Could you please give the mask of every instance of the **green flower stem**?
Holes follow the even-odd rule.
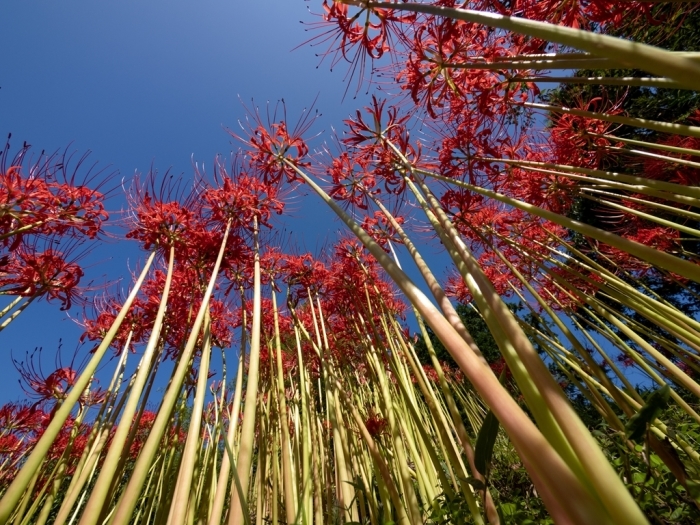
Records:
[[[302,522],[304,525],[311,522],[313,514],[312,481],[312,438],[309,408],[309,385],[307,381],[298,327],[294,326],[298,366],[300,398],[301,432],[301,457],[302,461],[301,470],[301,477],[303,490],[300,504],[301,503],[303,510]]]
[[[647,207],[659,210],[663,212],[673,214],[696,221],[700,221],[700,214],[674,206],[670,206],[659,203],[626,195],[622,198],[626,201],[641,204]],[[603,190],[597,189],[594,187],[587,187],[583,186],[579,188],[581,192],[596,194],[618,199],[622,196],[618,194]],[[669,221],[669,227],[676,228],[678,223]],[[696,233],[688,232],[694,235]],[[693,232],[697,232],[697,230],[693,230]]]
[[[605,150],[623,153],[641,157],[665,161],[671,163],[694,168],[700,168],[700,163],[692,161],[645,151],[636,149],[617,147],[608,145],[604,147]]]
[[[561,113],[574,115],[608,122],[642,128],[675,135],[700,138],[700,127],[636,118],[581,110],[538,103],[523,102],[516,104],[533,109],[540,109],[556,113]]]
[[[240,480],[242,493],[247,496],[248,492],[255,437],[255,424],[259,379],[261,332],[261,277],[259,235],[257,218],[254,218],[254,260],[253,311],[251,331],[249,360],[243,420],[241,427],[241,439],[236,460],[237,475]],[[244,521],[242,508],[238,492],[235,486],[231,490],[229,516],[228,525],[242,525]]]
[[[238,420],[242,396],[243,379],[245,364],[245,351],[246,333],[244,328],[241,331],[241,343],[239,351],[239,356],[236,374],[236,381],[232,405],[232,409],[229,415],[229,426],[227,435],[224,438],[232,450],[234,449],[234,440],[238,424]],[[227,486],[230,475],[231,464],[228,454],[224,454],[222,459],[214,498],[214,502],[209,514],[209,525],[220,525],[223,514],[225,499],[227,493]],[[242,314],[242,327],[246,326],[246,313],[244,308]]]
[[[119,329],[139,290],[155,257],[155,252],[152,252],[147,261],[132,290],[112,325],[68,395],[56,413],[32,452],[0,501],[0,523],[6,523],[18,504],[25,490],[39,469],[45,457],[75,405],[91,380],[96,369]]]
[[[113,411],[113,402],[119,390],[129,353],[128,348],[134,331],[130,331],[126,342],[107,392],[107,396],[100,409],[87,444],[73,475],[53,524],[58,525],[63,525],[69,517],[71,509],[80,496],[86,483],[92,478],[99,458],[107,441],[116,418],[121,411],[120,405]],[[109,420],[104,417],[108,406],[111,412]]]
[[[152,331],[133,384],[130,389],[129,398],[116,431],[111,440],[110,447],[83,513],[79,525],[93,525],[97,523],[100,514],[105,505],[124,450],[124,444],[129,434],[140,398],[148,376],[153,355],[157,346],[165,314],[172,278],[174,263],[174,248],[170,247],[168,268],[163,292]],[[124,353],[129,353],[125,348]]]
[[[499,158],[479,157],[473,159],[488,162],[495,162],[518,166],[527,166],[537,168],[559,170],[550,173],[569,177],[575,180],[591,181],[597,183],[603,184],[594,179],[598,178],[606,181],[621,182],[632,186],[621,188],[628,189],[636,193],[644,193],[650,189],[662,193],[647,193],[659,197],[694,206],[698,206],[700,202],[700,188],[635,176],[601,170],[550,163]],[[593,177],[593,179],[585,177],[582,178],[574,175],[567,175],[578,173]]]
[[[291,162],[289,164],[300,176],[341,219],[361,241],[419,311],[449,351],[460,367],[496,415],[510,437],[516,449],[527,464],[538,489],[555,519],[569,520],[573,523],[613,523],[606,511],[592,497],[546,440],[503,388],[488,366],[481,361],[466,345],[460,336],[425,296],[358,224],[311,179]],[[639,513],[638,508],[634,513],[626,515],[625,521],[645,523],[645,519],[638,520],[629,518]],[[561,506],[561,501],[577,501],[576,505]]]
[[[480,308],[485,314],[484,318],[528,404],[543,433],[558,452],[584,484],[589,484],[580,458],[574,451],[572,444],[582,437],[581,445],[585,449],[591,448],[577,427],[582,425],[532,346],[515,319],[493,287],[472,255],[465,246],[437,200],[423,181],[419,181],[421,189],[430,203],[420,202],[427,214],[428,209],[435,214],[439,222],[433,225]],[[420,200],[420,193],[409,184],[416,198]],[[574,426],[566,435],[566,425]],[[602,455],[596,444],[596,450]],[[394,147],[395,153],[400,154]]]
[[[425,281],[445,316],[476,356],[486,362],[471,335],[466,329],[443,289],[405,231],[393,216],[379,200],[372,196],[373,200],[385,216],[394,230],[398,233],[402,242],[411,256]],[[431,341],[424,336],[433,364],[438,374],[440,386],[445,397],[458,436],[469,461],[470,469],[476,479],[483,481],[482,477],[474,465],[474,452],[446,380],[440,364],[435,356]],[[485,506],[488,519],[490,523],[498,523],[499,517],[490,493],[487,488]],[[413,308],[422,331],[424,332],[424,327],[420,314]],[[401,268],[397,260],[396,264]]]
[[[0,325],[0,331],[4,330],[7,326],[21,314],[36,298],[40,296],[40,292],[36,294],[31,296],[14,311],[10,316],[3,320],[3,321]]]
[[[353,402],[347,398],[342,386],[336,380],[335,384],[335,388],[343,400],[343,405],[351,414],[361,434],[363,440],[372,458],[375,467],[379,472],[384,485],[388,491],[393,505],[398,514],[398,523],[401,525],[408,525],[412,523],[409,519],[404,505],[402,504],[398,490],[394,482],[389,468],[379,450],[376,443],[367,429],[362,418]],[[388,518],[385,513],[384,519]]]
[[[603,242],[662,268],[673,272],[700,283],[700,267],[693,263],[617,235],[524,202],[506,196],[493,191],[463,182],[450,179],[425,170],[416,169],[417,172],[456,186],[462,187],[479,194],[499,201],[569,229]]]
[[[612,343],[623,351],[627,355],[632,358],[635,362],[654,382],[660,386],[666,385],[666,382],[640,354],[631,348],[606,324],[591,311],[589,311],[585,314],[594,321],[583,318],[580,319],[605,337]],[[671,390],[671,398],[690,416],[700,425],[700,415],[684,400],[673,390]],[[607,316],[614,317],[604,310],[601,305],[596,304],[595,312],[599,309],[603,311]],[[599,345],[597,349],[601,352]],[[581,315],[577,314],[578,318]]]
[[[698,150],[674,146],[626,138],[605,134],[599,134],[586,131],[585,135],[597,138],[603,138],[615,142],[621,142],[627,144],[653,149],[694,156],[700,156],[700,151]]]
[[[667,78],[659,77],[582,77],[550,76],[528,76],[524,77],[515,77],[507,80],[510,83],[527,82],[542,83],[553,83],[606,85],[621,86],[634,86],[655,88],[676,89],[690,89],[679,83]]]
[[[195,507],[194,502],[190,500],[190,495],[198,452],[201,448],[200,442],[202,418],[209,374],[209,367],[211,352],[211,320],[208,304],[204,314],[202,330],[202,346],[195,393],[187,436],[185,443],[174,492],[167,522],[172,525],[185,525],[188,505]]]
[[[553,59],[553,57],[542,59],[537,59],[505,60],[490,62],[444,63],[438,64],[445,69],[495,70],[493,71],[514,70],[523,70],[534,71],[538,70],[577,69],[605,69],[620,68],[623,64],[604,58],[587,56],[587,58],[577,59]]]
[[[335,473],[338,502],[343,511],[344,520],[350,522],[357,521],[357,507],[355,501],[355,489],[348,483],[353,481],[352,471],[347,467],[351,466],[344,425],[342,423],[340,408],[338,404],[338,392],[335,387],[335,383],[330,380],[328,367],[324,366],[323,371],[324,382],[331,387],[326,390],[327,412],[332,428],[334,458],[336,467]],[[318,322],[323,340],[324,357],[329,360],[330,354],[330,348],[321,306],[320,298],[317,298],[317,306],[313,315],[318,317]]]
[[[275,335],[274,340],[276,363],[276,370],[277,393],[279,405],[279,413],[281,433],[283,484],[287,525],[293,525],[296,519],[297,511],[297,497],[295,489],[291,452],[291,441],[289,431],[289,423],[286,399],[282,358],[282,352],[279,327],[279,319],[276,295],[273,282],[271,285]]]
[[[399,484],[407,510],[408,519],[415,525],[421,523],[422,519],[413,485],[413,480],[408,468],[408,461],[402,440],[385,369],[375,352],[373,346],[367,356],[379,384],[384,415],[388,421],[393,448],[396,459],[396,466],[399,476]]]
[[[135,464],[133,473],[118,503],[115,511],[110,521],[111,525],[127,525],[136,506],[150,467],[156,456],[169,423],[187,373],[201,332],[204,319],[216,281],[225,250],[230,228],[230,223],[225,230],[217,258],[212,270],[212,274],[186,343],[172,377],[148,437]]]
[[[638,334],[627,326],[631,323],[624,324],[618,319],[619,313],[610,313],[609,308],[593,298],[583,295],[567,280],[550,272],[550,277],[556,281],[560,287],[567,288],[579,296],[579,300],[587,303],[610,322],[615,325],[632,340],[654,358],[669,373],[676,378],[677,382],[692,391],[691,389],[700,390],[700,386],[691,379],[673,363],[645,341]],[[619,294],[613,290],[607,290],[611,297],[616,299],[622,304],[633,308],[640,305],[624,294]],[[558,263],[561,268],[569,272],[579,279],[587,281],[602,288],[607,288],[606,284],[600,284],[577,272]],[[638,310],[641,315],[652,317],[652,322],[655,318],[648,309],[640,306]],[[629,356],[635,359],[640,356],[635,352],[634,356]],[[535,261],[540,267],[544,268],[539,262]]]

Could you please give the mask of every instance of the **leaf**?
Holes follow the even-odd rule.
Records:
[[[626,433],[628,438],[633,441],[638,442],[642,441],[646,433],[648,425],[661,413],[663,409],[667,406],[670,394],[670,388],[667,384],[661,388],[656,390],[649,395],[645,404],[626,424]]]
[[[652,434],[649,434],[649,443],[652,449],[669,469],[680,483],[685,486],[687,478],[686,470],[675,448],[671,444],[667,437],[662,441]]]
[[[689,494],[696,502],[700,502],[700,485],[698,482],[691,480],[686,480],[686,488]]]
[[[490,410],[484,419],[482,426],[477,437],[474,462],[476,468],[481,474],[485,476],[490,465],[494,446],[498,434],[499,426],[499,421]]]
[[[467,483],[472,486],[474,490],[484,490],[486,487],[484,483],[482,481],[472,477],[470,477],[466,479]]]

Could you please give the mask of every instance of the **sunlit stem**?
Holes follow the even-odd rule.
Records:
[[[335,388],[340,394],[344,401],[344,405],[349,411],[353,418],[370,453],[375,467],[379,472],[386,488],[387,488],[393,505],[397,510],[398,516],[398,521],[400,525],[410,524],[405,508],[402,502],[397,488],[394,482],[389,468],[370,433],[368,431],[360,414],[352,401],[346,398],[342,386],[336,380],[335,384]]]
[[[586,131],[586,135],[597,138],[603,138],[615,142],[621,142],[627,144],[670,152],[695,156],[700,156],[700,151],[695,149],[685,148],[666,144],[656,143],[621,137],[607,134],[599,134]]]
[[[466,21],[506,30],[587,51],[597,56],[608,58],[621,63],[630,68],[640,69],[659,76],[668,77],[689,88],[700,89],[700,65],[692,58],[678,56],[671,52],[651,46],[614,37],[523,18],[506,16],[494,13],[452,8],[412,2],[408,3],[380,2],[364,0],[339,0],[339,1],[364,8],[397,9]]]
[[[14,299],[6,306],[1,310],[0,311],[0,319],[9,313],[15,306],[21,302],[24,297],[23,295],[19,295]]]
[[[700,214],[684,209],[679,208],[676,206],[671,206],[626,195],[622,198],[626,201],[637,203],[658,210],[694,220],[700,222]],[[602,195],[618,199],[621,198],[620,194],[591,187],[581,186],[579,191],[586,193],[590,193],[598,195]],[[669,227],[678,229],[678,223],[670,221],[665,221]],[[697,235],[698,230],[689,228],[688,234]],[[610,201],[608,201],[600,201],[606,203]]]
[[[279,319],[277,305],[276,294],[274,290],[274,285],[271,285],[275,335],[275,339],[274,343],[275,347],[277,382],[281,433],[283,483],[285,502],[285,507],[287,523],[291,525],[295,523],[297,512],[297,505],[294,482],[294,475],[292,469],[291,445],[284,379],[281,342],[279,328]]]
[[[700,168],[700,163],[692,161],[645,151],[636,149],[618,147],[614,146],[606,145],[602,147],[607,151],[618,152],[625,154],[658,160],[693,168]]]
[[[463,182],[447,178],[425,170],[415,169],[420,173],[469,190],[504,203],[583,234],[622,250],[641,259],[700,283],[700,269],[697,265],[670,254],[666,253],[606,231],[521,201],[511,198],[499,193]]]
[[[250,348],[246,392],[240,442],[236,464],[237,475],[240,481],[242,493],[247,496],[250,479],[250,473],[254,451],[256,411],[258,392],[260,357],[261,333],[261,277],[258,220],[254,216],[253,223],[254,249],[254,275],[252,320],[250,340]],[[233,486],[231,490],[229,517],[228,525],[240,525],[244,522],[243,511],[237,488]]]
[[[204,313],[201,354],[197,378],[197,382],[188,431],[175,488],[168,518],[168,523],[174,525],[185,525],[188,505],[194,506],[194,502],[190,500],[190,495],[198,452],[200,444],[202,418],[209,374],[209,367],[211,352],[211,319],[208,305]]]
[[[510,70],[533,70],[582,69],[607,69],[618,68],[622,65],[608,59],[591,57],[583,59],[567,59],[553,60],[552,58],[540,59],[526,59],[524,58],[520,60],[507,60],[491,62],[470,62],[448,63],[441,64],[441,66],[447,69],[493,70],[495,71]]]
[[[633,86],[659,88],[674,89],[690,89],[670,79],[659,77],[585,77],[545,76],[528,76],[522,77],[518,76],[507,80],[510,83],[527,82],[542,83],[554,83],[606,85],[623,86]]]
[[[205,315],[209,307],[209,301],[214,289],[219,270],[226,246],[230,229],[230,223],[225,230],[217,258],[212,270],[212,274],[182,353],[179,357],[179,362],[173,373],[169,387],[164,396],[159,410],[148,437],[135,464],[133,473],[118,503],[114,514],[110,521],[114,525],[124,525],[128,523],[137,504],[139,496],[148,475],[149,470],[159,450],[162,438],[171,420],[172,414],[186,376],[200,335]]]
[[[308,391],[309,385],[307,382],[299,332],[298,328],[295,324],[294,329],[297,353],[301,412],[301,434],[302,481],[303,491],[300,504],[303,506],[304,512],[302,519],[303,522],[311,523],[313,515],[312,482],[312,440],[310,416],[308,407],[309,399]],[[314,474],[313,478],[317,478]]]
[[[100,514],[105,504],[119,463],[124,450],[124,444],[127,439],[142,392],[149,374],[152,358],[159,340],[167,305],[174,266],[174,248],[170,247],[169,260],[164,288],[153,328],[133,385],[130,389],[129,398],[121,418],[119,426],[111,440],[111,444],[99,475],[86,506],[79,525],[93,525],[97,523]]]
[[[420,187],[429,202],[420,202],[430,220],[429,210],[435,215],[438,222],[431,222],[476,301],[484,318],[527,402],[542,430],[557,451],[585,484],[587,480],[580,459],[574,451],[571,441],[579,437],[582,424],[570,406],[513,316],[462,241],[437,200],[423,181],[419,180]],[[408,183],[418,201],[422,199],[420,193]],[[590,448],[584,437],[583,448]],[[392,146],[395,153],[400,156],[400,152]],[[595,450],[603,456],[596,444]],[[566,430],[570,424],[573,428]]]
[[[236,381],[232,406],[229,416],[229,427],[228,432],[224,439],[229,443],[229,447],[234,450],[234,440],[238,426],[238,422],[240,410],[242,394],[243,378],[245,371],[245,360],[247,313],[244,307],[242,309],[242,319],[241,340],[237,370],[236,375]],[[225,499],[228,492],[227,487],[231,465],[228,454],[224,454],[219,472],[219,474],[214,502],[210,514],[209,525],[220,525],[224,507]],[[243,289],[241,293],[243,298]]]
[[[94,474],[98,460],[110,434],[114,419],[120,411],[119,407],[106,416],[112,416],[108,419],[102,417],[108,406],[111,409],[120,387],[129,352],[128,350],[133,333],[130,331],[108,390],[108,395],[104,402],[96,419],[89,441],[68,487],[63,501],[54,521],[54,525],[62,525],[69,517],[71,509],[79,497],[84,486]]]
[[[373,196],[370,196],[384,214],[392,228],[398,233],[402,242],[413,259],[421,274],[445,316],[453,327],[476,355],[486,362],[471,335],[466,329],[443,289],[407,234],[398,222],[383,204]],[[438,374],[440,384],[461,444],[467,456],[472,474],[478,480],[483,481],[481,474],[477,471],[474,465],[474,452],[462,420],[444,376],[441,365],[436,358],[429,339],[425,339],[434,367]],[[487,488],[485,505],[488,519],[490,523],[497,523],[499,518],[489,490]],[[422,321],[419,314],[414,308],[418,322],[422,327]],[[399,268],[398,260],[394,257]]]
[[[487,365],[480,360],[466,345],[459,335],[402,270],[396,265],[375,241],[337,204],[309,177],[292,163],[285,161],[319,196],[343,221],[360,240],[419,311],[448,350],[459,366],[485,400],[506,430],[519,453],[533,474],[534,481],[552,515],[557,519],[568,520],[574,523],[612,523],[606,511],[595,501],[547,441],[504,389]],[[573,496],[581,505],[563,507],[560,502],[568,501]],[[634,522],[645,523],[645,518]]]
[[[387,418],[393,444],[393,448],[397,461],[396,467],[398,471],[400,486],[402,487],[403,499],[407,508],[409,520],[414,524],[420,524],[422,520],[416,496],[413,485],[413,481],[407,465],[408,462],[403,444],[392,398],[384,368],[373,347],[372,351],[368,354],[368,358],[374,370],[376,376],[378,380],[382,397],[383,411]]]
[[[39,469],[50,448],[80,397],[91,380],[102,358],[114,339],[140,288],[155,257],[155,252],[152,252],[132,290],[112,325],[68,395],[56,413],[32,452],[0,501],[0,523],[6,523],[32,479]]]
[[[622,189],[627,189],[635,193],[644,193],[681,203],[695,206],[700,205],[700,188],[647,178],[595,169],[550,163],[513,159],[480,157],[474,157],[474,159],[489,162],[503,163],[508,165],[532,167],[544,173],[550,173],[577,180],[605,185],[611,183],[624,183],[626,186],[618,186]],[[588,177],[583,177],[574,174],[582,174]],[[549,169],[559,171],[545,171]]]
[[[528,108],[545,110],[557,113],[569,114],[603,121],[620,124],[657,131],[663,133],[700,138],[700,127],[638,118],[628,117],[588,111],[572,108],[563,107],[537,103],[524,102],[517,104]]]
[[[23,303],[8,317],[0,324],[0,331],[4,330],[7,326],[21,314],[40,294],[35,294],[28,299]],[[16,299],[21,299],[21,296]],[[14,304],[16,300],[12,302]]]
[[[332,427],[336,473],[339,504],[343,508],[345,521],[350,522],[357,521],[357,507],[355,499],[355,490],[349,482],[353,481],[350,458],[345,429],[343,425],[338,396],[339,394],[335,385],[328,376],[328,367],[324,367],[326,384],[331,387],[326,391],[327,411]],[[318,317],[318,322],[323,338],[323,347],[326,358],[330,360],[330,347],[320,300],[318,297],[315,313]]]

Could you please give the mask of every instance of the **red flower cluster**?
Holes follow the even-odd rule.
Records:
[[[0,294],[20,296],[30,299],[41,297],[58,300],[64,309],[69,309],[74,299],[80,295],[78,285],[84,273],[75,260],[84,252],[76,255],[78,246],[86,239],[95,239],[101,232],[108,215],[104,209],[104,194],[77,181],[77,172],[69,173],[70,155],[41,157],[32,164],[27,163],[29,146],[25,145],[14,158],[9,158],[9,142],[0,153],[0,253]],[[55,246],[62,243],[65,249],[59,251]]]

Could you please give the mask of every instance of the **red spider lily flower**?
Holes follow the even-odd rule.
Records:
[[[277,282],[282,279],[284,268],[284,264],[287,256],[277,248],[273,247],[269,247],[260,255],[260,260],[262,284],[274,283],[274,287],[276,291],[280,291]]]
[[[364,230],[386,251],[389,252],[388,243],[402,244],[403,242],[391,225],[382,211],[375,211],[373,217],[366,216],[361,225]],[[395,219],[399,225],[404,224],[404,218],[398,215]]]
[[[384,137],[391,133],[397,128],[402,128],[409,119],[409,115],[398,117],[398,108],[394,106],[390,107],[384,116],[384,108],[386,100],[379,101],[373,94],[371,106],[363,108],[372,118],[371,124],[366,122],[361,111],[357,109],[355,118],[343,120],[349,130],[341,141],[350,147],[356,147],[367,142],[373,144],[381,143]]]
[[[331,68],[335,67],[342,58],[351,64],[349,75],[352,76],[359,68],[358,91],[361,84],[367,57],[373,62],[387,53],[392,53],[396,47],[394,41],[407,40],[406,33],[417,17],[412,13],[406,13],[399,10],[361,6],[351,8],[346,3],[323,1],[322,21],[309,24],[314,29],[324,29],[330,26],[327,30],[304,43],[318,44],[330,41],[331,46],[322,56],[332,55]]]
[[[43,252],[37,252],[28,247],[21,247],[10,255],[0,272],[0,287],[4,294],[32,297],[44,296],[50,301],[54,299],[60,300],[62,310],[70,309],[73,301],[79,294],[78,285],[84,274],[82,268],[75,262],[68,262],[64,253],[50,249]]]
[[[344,121],[349,130],[341,141],[353,150],[354,158],[346,160],[349,166],[358,165],[362,170],[352,177],[362,176],[367,183],[375,184],[374,180],[364,175],[362,171],[369,171],[372,177],[383,179],[386,191],[398,195],[405,190],[404,172],[406,168],[403,161],[387,142],[388,139],[411,164],[416,165],[420,156],[420,147],[415,148],[410,142],[405,126],[410,116],[398,117],[398,108],[392,107],[384,114],[385,100],[380,102],[373,95],[372,106],[364,108],[372,117],[372,124],[365,122],[362,113],[358,110],[355,117]],[[356,193],[361,188],[342,188],[337,184],[333,189],[342,197],[364,205],[364,199]],[[359,182],[350,178],[351,182]]]
[[[152,280],[144,283],[148,300],[137,298],[122,323],[110,346],[114,349],[116,356],[125,350],[126,343],[131,333],[131,351],[135,352],[134,345],[146,340],[149,328],[153,322],[162,291],[162,284],[158,291],[158,299],[151,297]],[[118,295],[100,297],[94,300],[92,306],[93,314],[84,313],[80,323],[84,330],[79,340],[102,341],[113,324],[123,304],[122,298]],[[161,277],[164,282],[164,275],[156,277]]]
[[[0,435],[0,460],[6,459],[4,457],[12,454],[20,450],[22,446],[22,441],[17,436],[13,434],[7,435]]]
[[[145,410],[139,419],[138,414],[136,414],[132,423],[132,427],[136,425],[136,431],[129,452],[129,459],[136,459],[141,451],[148,437],[156,418],[156,413],[150,410]]]
[[[376,177],[368,159],[359,155],[351,157],[347,151],[343,151],[332,159],[332,165],[328,169],[328,173],[331,177],[333,184],[328,194],[336,200],[343,202],[350,206],[354,206],[366,210],[369,204],[370,196],[379,194],[381,190],[375,188],[376,182]]]
[[[61,346],[55,356],[57,368],[47,375],[43,371],[41,361],[42,351],[39,349],[26,356],[26,360],[22,361],[13,360],[14,365],[21,377],[20,384],[29,397],[36,400],[35,406],[43,406],[47,404],[55,409],[62,403],[78,379],[78,372],[74,365],[76,355],[73,356],[72,361],[68,366],[63,366],[61,362]],[[94,389],[94,391],[82,394],[79,402],[84,406],[90,406],[101,403],[104,398],[104,392],[99,389]]]
[[[129,222],[129,230],[125,236],[141,242],[144,249],[149,250],[156,248],[167,255],[170,247],[174,246],[179,256],[192,248],[192,237],[202,230],[206,230],[207,225],[202,212],[202,202],[194,192],[183,195],[178,180],[166,177],[160,185],[156,184],[156,171],[150,171],[143,182],[139,177],[135,178],[127,196],[130,207]]]
[[[78,183],[77,178],[78,169],[86,157],[81,158],[72,174],[69,174],[69,164],[72,156],[65,153],[61,156],[54,155],[46,156],[42,154],[37,162],[30,165],[24,176],[23,165],[28,156],[29,146],[25,144],[13,159],[9,159],[9,141],[0,155],[0,241],[12,251],[19,247],[23,238],[29,235],[57,235],[61,236],[94,238],[102,231],[102,224],[109,218],[104,209],[104,194],[97,190],[88,188],[87,181],[95,181],[95,176],[88,176],[83,183]]]
[[[377,439],[386,433],[388,425],[388,421],[373,411],[371,411],[364,423],[367,430],[373,439]]]
[[[626,354],[622,353],[621,353],[616,356],[616,361],[626,368],[629,367],[636,365],[634,359],[630,356]]]
[[[101,231],[102,225],[109,217],[103,206],[103,194],[86,186],[73,186],[66,184],[62,184],[55,189],[53,206],[54,210],[52,221],[56,224],[53,228],[56,233],[62,233],[72,230],[78,230],[89,238],[95,238]]]
[[[289,293],[289,299],[294,308],[301,301],[307,298],[309,292],[314,296],[322,291],[329,276],[329,271],[325,264],[313,257],[310,253],[298,255],[287,255],[283,264],[283,280],[287,285]]]
[[[279,215],[283,213],[284,203],[279,197],[279,189],[274,186],[248,174],[240,166],[240,156],[233,159],[230,173],[226,168],[221,158],[216,157],[214,177],[217,186],[205,189],[201,196],[211,213],[211,220],[225,224],[230,220],[232,229],[242,228],[252,230],[254,217],[259,223],[268,227],[272,227],[269,221],[273,213]]]
[[[301,180],[296,172],[288,163],[300,168],[309,166],[307,159],[309,150],[303,135],[308,131],[318,115],[317,111],[312,113],[313,105],[309,110],[305,110],[292,131],[288,131],[286,112],[286,108],[283,101],[275,109],[271,116],[269,112],[264,123],[257,107],[254,112],[246,108],[249,117],[245,126],[241,125],[247,138],[238,135],[229,130],[230,135],[247,145],[247,151],[250,167],[254,173],[260,174],[265,184],[278,185],[284,178],[289,183]],[[281,118],[277,116],[277,110],[281,110]]]
[[[394,48],[391,44],[392,35],[404,40],[402,24],[411,24],[416,19],[416,15],[411,13],[403,14],[399,10],[361,6],[355,14],[350,15],[348,5],[340,2],[330,2],[324,0],[323,4],[324,12],[324,22],[336,25],[340,34],[340,44],[339,48],[344,58],[352,63],[347,54],[348,48],[357,45],[372,59],[379,59],[386,52]]]
[[[429,381],[436,383],[439,381],[439,377],[436,370],[433,366],[429,365],[423,365],[422,367],[426,376]]]
[[[456,109],[483,96],[505,95],[501,72],[468,68],[469,62],[482,62],[509,55],[512,51],[512,45],[502,33],[494,32],[478,24],[467,24],[449,19],[426,17],[417,28],[407,47],[407,60],[397,75],[397,80],[416,105],[424,107],[433,119],[444,111],[448,116],[455,104]],[[491,114],[495,108],[481,103],[482,114]]]
[[[162,335],[166,343],[165,353],[168,358],[174,359],[179,356],[190,334],[191,325],[197,312],[200,307],[209,274],[209,270],[201,274],[193,266],[179,266],[174,271],[168,305],[168,312],[163,329]],[[215,298],[210,299],[211,331],[212,345],[221,348],[227,348],[231,345],[233,336],[233,329],[238,326],[236,317],[225,297]],[[156,284],[145,289],[149,294],[158,292],[158,298],[162,292],[162,285]],[[201,351],[203,340],[200,332],[197,342],[197,352]]]
[[[614,125],[610,123],[595,119],[568,114],[559,114],[551,116],[552,124],[550,128],[551,145],[555,163],[593,168],[597,168],[607,153],[606,146],[611,145],[611,141],[604,138],[592,137],[591,134],[603,135],[611,130]],[[574,109],[605,113],[613,115],[621,113],[621,102],[611,103],[601,97],[596,97],[588,101],[581,99],[577,100]]]
[[[187,241],[186,233],[198,226],[194,213],[186,207],[176,201],[166,202],[153,199],[150,195],[145,194],[139,203],[135,203],[133,226],[126,235],[127,238],[132,238],[142,242],[144,249],[149,250],[156,246],[168,248],[173,245],[178,246],[186,245]]]

